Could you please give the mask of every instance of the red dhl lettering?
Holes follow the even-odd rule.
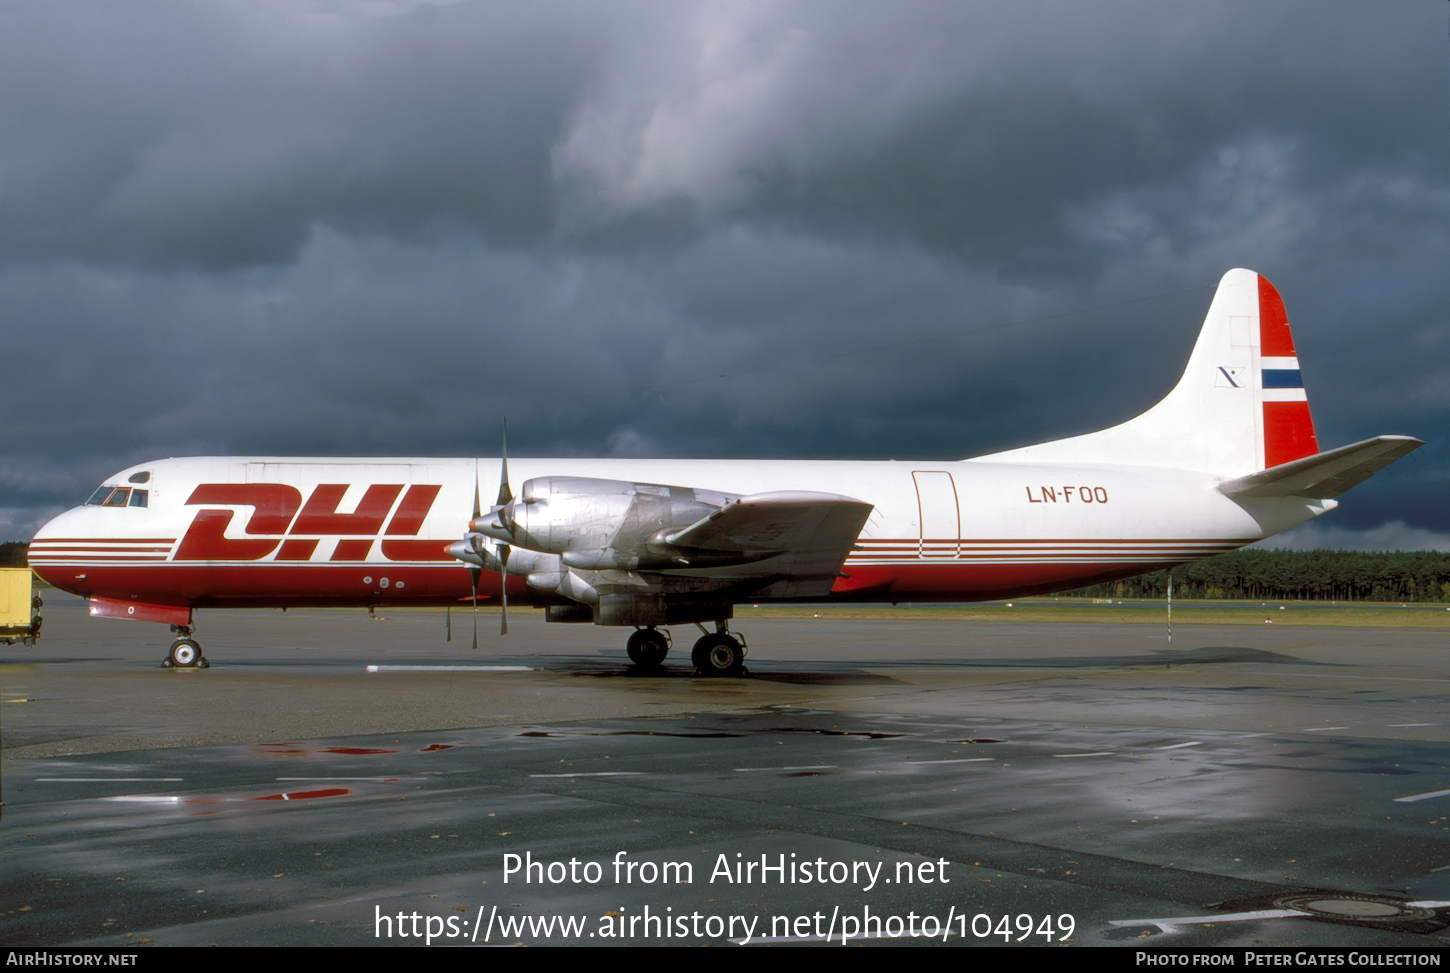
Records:
[[[404,487],[400,484],[370,484],[353,514],[336,511],[350,484],[319,484],[303,505],[301,491],[284,484],[200,484],[186,501],[187,505],[222,504],[254,508],[243,530],[244,534],[273,536],[227,537],[225,533],[236,513],[229,509],[200,509],[178,546],[175,561],[257,561],[276,551],[278,561],[309,561],[317,548],[321,537],[296,537],[300,534],[339,536],[331,561],[366,561],[388,514]],[[421,483],[408,488],[387,526],[381,541],[382,557],[396,561],[449,561],[446,542],[415,539],[442,486]]]

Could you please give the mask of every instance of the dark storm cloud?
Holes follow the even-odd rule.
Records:
[[[1388,9],[1354,4],[1033,3],[985,5],[411,3],[12,5],[0,12],[0,291],[11,399],[0,469],[0,529],[19,537],[116,468],[159,455],[203,452],[487,455],[507,412],[516,450],[536,454],[958,457],[1109,425],[1147,407],[1176,380],[1218,276],[1237,265],[1271,276],[1288,301],[1323,446],[1391,431],[1434,437],[1450,415],[1450,256],[1443,6],[1426,0]],[[1332,522],[1341,529],[1450,530],[1442,504],[1450,458],[1437,442],[1354,492]]]
[[[318,220],[359,230],[411,235],[466,224],[505,244],[540,240],[554,224],[549,152],[595,54],[584,43],[588,17],[557,25],[521,6],[423,7],[386,17],[333,16],[279,8],[160,3],[131,6],[38,5],[1,14],[0,81],[8,92],[5,191],[0,200],[0,245],[11,258],[60,255],[148,264],[199,264],[214,268],[292,258]]]

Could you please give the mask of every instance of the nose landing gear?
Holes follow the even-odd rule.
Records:
[[[179,636],[170,649],[167,656],[161,663],[164,668],[209,668],[209,663],[202,654],[199,644],[191,638],[192,630],[191,626],[182,626],[172,625],[172,631]]]

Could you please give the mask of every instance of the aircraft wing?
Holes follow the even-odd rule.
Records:
[[[873,508],[872,504],[833,494],[805,492],[771,492],[742,497],[684,529],[663,536],[649,546],[653,552],[667,551],[683,563],[697,557],[707,560],[733,554],[750,561],[763,560],[781,594],[795,598],[827,594]]]
[[[832,494],[805,492],[771,492],[743,497],[684,529],[665,535],[660,541],[683,554],[687,551],[737,552],[742,554],[800,552],[840,553],[836,563],[843,561],[873,508],[871,504]]]
[[[1386,435],[1301,458],[1219,484],[1219,490],[1230,497],[1257,497],[1300,496],[1318,499],[1335,498],[1367,479],[1380,469],[1423,445],[1423,441],[1409,436]]]

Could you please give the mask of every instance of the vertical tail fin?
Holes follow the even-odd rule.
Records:
[[[1239,477],[1319,452],[1285,307],[1279,293],[1267,279],[1250,270],[1230,270],[1221,280],[1182,378],[1170,393],[1152,409],[1127,422],[1099,432],[982,457],[997,462],[1082,463],[1168,467]]]

